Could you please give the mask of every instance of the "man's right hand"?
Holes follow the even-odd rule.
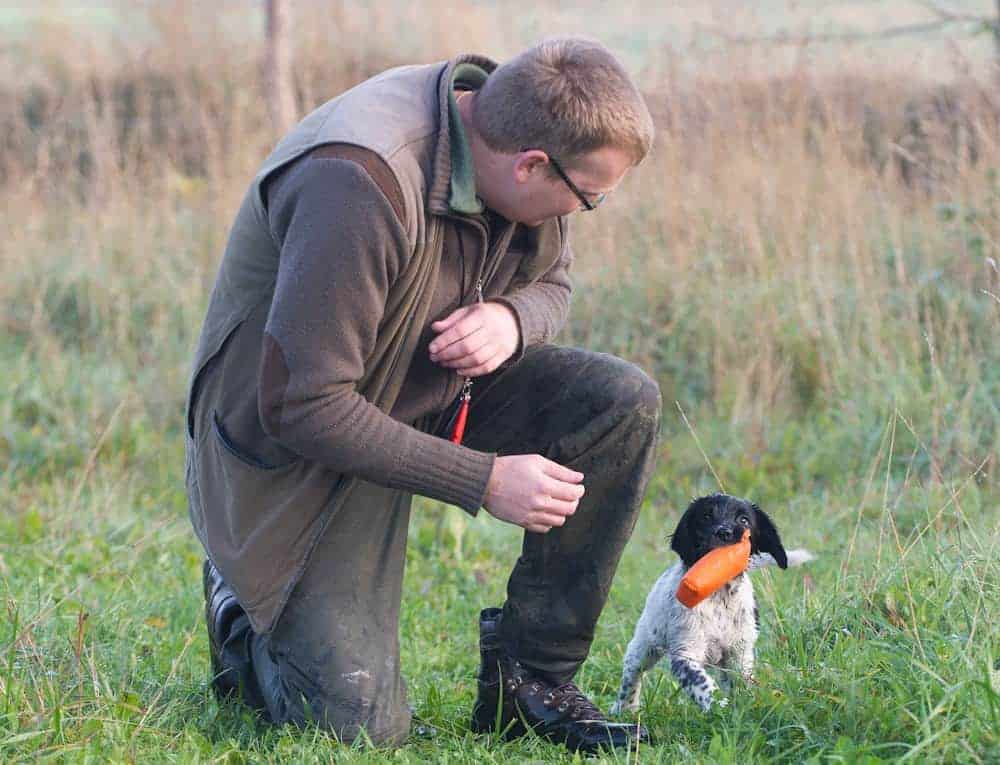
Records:
[[[490,514],[499,519],[522,527],[531,532],[546,533],[552,528],[563,526],[567,517],[575,513],[579,500],[584,495],[583,474],[560,465],[537,454],[497,457],[485,493],[484,506]]]

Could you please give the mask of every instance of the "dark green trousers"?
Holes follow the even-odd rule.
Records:
[[[661,405],[658,387],[641,369],[616,357],[578,349],[544,345],[530,348],[519,364],[476,380],[465,442],[470,448],[506,455],[537,453],[585,474],[586,493],[568,523],[545,534],[527,533],[509,580],[501,625],[501,639],[508,653],[558,682],[569,680],[587,656],[620,557],[633,529],[655,458]],[[398,623],[411,495],[363,482],[358,488],[369,501],[348,503],[354,510],[333,517],[274,630],[266,635],[254,634],[244,616],[236,621],[224,646],[224,666],[241,675],[243,700],[275,723],[315,721],[350,742],[363,730],[376,743],[398,743],[406,738],[411,718],[399,665]]]

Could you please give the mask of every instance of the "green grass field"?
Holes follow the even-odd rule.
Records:
[[[186,523],[178,432],[114,393],[137,372],[84,355],[45,364],[26,349],[4,347],[3,435],[8,465],[1,488],[0,561],[5,606],[0,659],[0,760],[10,761],[344,762],[472,762],[571,761],[566,751],[535,740],[506,744],[468,734],[466,723],[474,693],[477,609],[501,601],[506,574],[518,551],[519,534],[484,515],[472,522],[455,509],[420,501],[411,530],[402,627],[403,662],[413,705],[439,734],[390,753],[359,746],[347,751],[321,731],[267,730],[231,703],[220,707],[207,690],[208,666],[200,597],[200,553]],[[731,492],[752,496],[773,514],[791,545],[808,547],[819,555],[807,568],[754,574],[764,620],[757,687],[736,692],[730,706],[702,715],[661,668],[651,672],[644,689],[641,715],[660,743],[640,752],[641,762],[840,761],[986,762],[997,757],[1000,674],[996,492],[976,478],[974,465],[955,479],[933,481],[934,461],[910,430],[903,411],[864,417],[848,423],[816,421],[776,433],[761,452],[749,452],[740,434],[719,423],[701,432],[715,469]],[[667,412],[663,455],[639,525],[626,553],[590,659],[578,679],[606,708],[616,691],[622,653],[650,585],[672,558],[666,537],[688,498],[716,487],[685,427]]]
[[[658,125],[657,149],[598,213],[573,220],[575,306],[560,341],[618,354],[643,366],[659,381],[665,405],[658,467],[579,684],[607,709],[617,688],[622,655],[651,584],[674,559],[667,537],[690,499],[720,488],[756,500],[776,521],[788,547],[808,547],[818,558],[802,569],[754,573],[763,622],[756,686],[737,690],[728,706],[702,715],[661,668],[647,675],[640,716],[658,742],[617,762],[1000,762],[1000,342],[1000,106],[995,89],[970,74],[900,77],[896,69],[846,55],[842,73],[800,57],[787,66],[741,47],[674,64],[649,33],[625,52],[660,51],[643,78]],[[515,527],[420,499],[411,526],[401,632],[403,666],[416,712],[438,732],[395,751],[341,745],[320,730],[268,730],[233,704],[218,705],[211,694],[200,588],[201,552],[189,527],[183,484],[183,400],[191,356],[230,221],[250,176],[272,144],[254,53],[219,19],[179,2],[148,7],[149,48],[75,46],[65,32],[30,28],[28,11],[5,12],[19,39],[0,55],[0,265],[0,762],[571,762],[566,750],[532,739],[507,744],[466,732],[475,686],[478,610],[499,603],[521,540]],[[346,32],[331,46],[322,25],[300,29],[295,63],[300,111],[400,58],[386,43],[403,20],[345,4],[336,21]],[[408,44],[428,61],[469,48],[499,53],[542,31],[603,31],[550,2],[544,20],[524,15],[488,34],[497,9],[478,3],[460,20],[413,27]],[[87,25],[111,24],[105,3]],[[621,17],[637,29],[640,3]]]

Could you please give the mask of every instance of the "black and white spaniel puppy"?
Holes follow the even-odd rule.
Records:
[[[724,494],[714,494],[691,502],[672,536],[671,547],[681,560],[663,573],[649,594],[624,658],[621,686],[611,714],[638,708],[642,674],[666,656],[672,672],[682,688],[707,712],[718,684],[706,671],[707,665],[723,670],[723,682],[728,685],[732,672],[738,672],[747,680],[751,679],[754,663],[754,648],[758,635],[759,617],[751,583],[746,573],[737,576],[694,608],[685,607],[675,597],[680,581],[691,566],[710,550],[738,542],[749,527],[751,546],[750,570],[777,563],[782,569],[808,561],[813,557],[805,550],[786,552],[773,522],[756,504]]]

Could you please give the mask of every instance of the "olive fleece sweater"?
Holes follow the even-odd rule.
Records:
[[[570,248],[540,281],[518,289],[516,274],[523,250],[515,239],[516,226],[491,213],[455,217],[447,226],[440,275],[433,297],[429,318],[391,417],[363,399],[353,385],[364,375],[365,361],[375,342],[388,288],[408,257],[405,230],[392,201],[398,193],[388,175],[381,173],[377,157],[350,147],[326,147],[296,161],[267,186],[269,229],[282,250],[275,292],[266,325],[260,375],[260,411],[265,432],[294,452],[348,475],[446,501],[475,514],[481,505],[495,455],[474,451],[418,430],[409,424],[445,408],[457,393],[462,381],[454,371],[430,362],[427,346],[434,336],[428,324],[475,300],[475,282],[485,270],[485,299],[499,299],[513,310],[527,344],[549,338],[562,324],[568,307]]]

